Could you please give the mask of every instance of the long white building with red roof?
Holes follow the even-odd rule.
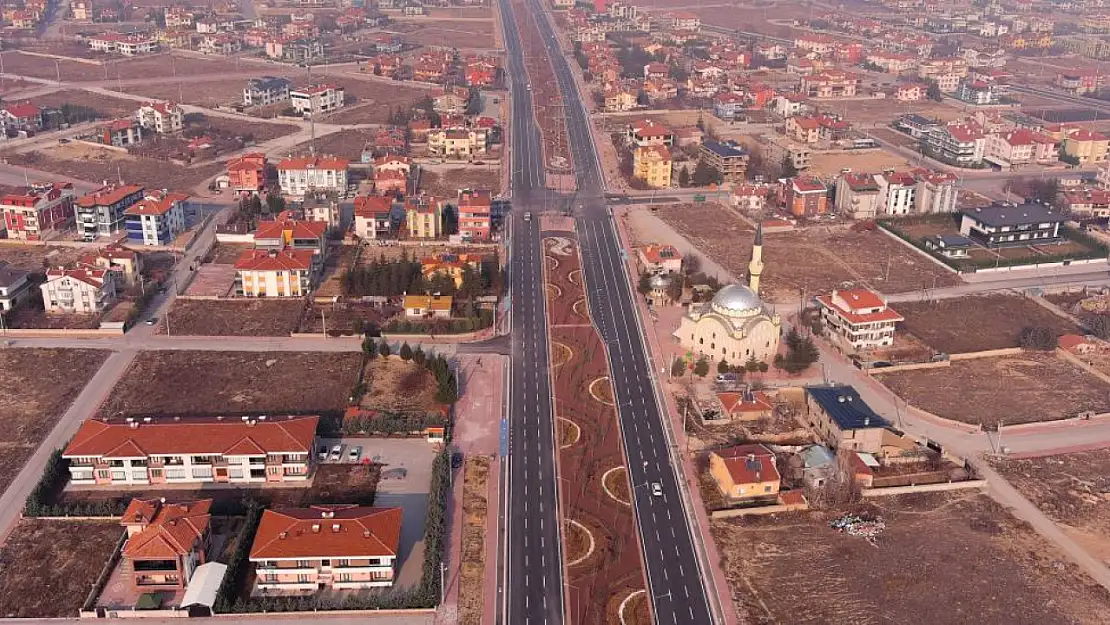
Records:
[[[54,314],[97,314],[105,311],[115,299],[116,285],[113,277],[109,271],[104,269],[82,269],[52,269],[47,272],[45,281],[40,286],[46,312]]]
[[[896,323],[903,320],[903,316],[887,306],[885,299],[879,293],[863,288],[835,290],[830,294],[816,297],[820,309],[823,323],[832,335],[855,351],[860,351],[892,345],[894,337]]]
[[[252,483],[306,481],[311,471],[311,455],[319,416],[230,417],[151,417],[120,419],[86,419],[63,452],[63,457],[69,461],[71,483],[114,487],[139,484]]]
[[[343,158],[320,156],[318,157],[294,157],[281,160],[277,166],[281,191],[286,195],[301,196],[310,191],[316,190],[342,193],[347,190],[349,161]]]

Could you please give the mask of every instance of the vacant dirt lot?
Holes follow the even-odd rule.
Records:
[[[428,46],[489,49],[494,47],[493,34],[494,27],[492,18],[487,21],[422,19],[418,22],[402,22],[395,25],[391,29],[401,33],[405,42]]]
[[[879,374],[877,378],[912,405],[942,417],[992,428],[1002,421],[1007,425],[1052,420],[1073,416],[1084,411],[1105,412],[1110,409],[1110,385],[1057,357],[1054,353],[1027,352],[1019,356],[953,361],[951,367]]]
[[[208,81],[184,83],[180,84],[169,82],[154,84],[125,86],[122,91],[151,98],[167,100],[211,108],[215,105],[241,104],[243,100],[242,96],[246,79],[224,79]],[[273,71],[279,68],[267,68],[267,75],[287,76],[289,72]],[[294,81],[294,87],[301,83]]]
[[[80,144],[73,143],[44,150],[8,155],[9,162],[87,181],[98,182],[105,180],[116,181],[121,178],[126,183],[141,184],[150,188],[164,188],[191,191],[194,187],[224,170],[224,163],[215,163],[194,167],[185,167],[154,159],[136,157]]]
[[[764,235],[763,257],[765,265],[762,287],[770,300],[796,300],[804,290],[809,295],[828,291],[848,281],[863,284],[885,293],[906,292],[926,287],[958,285],[959,277],[879,231],[856,232],[840,229],[817,228],[801,231]],[[697,248],[720,264],[734,276],[746,275],[754,233],[753,229],[727,208],[715,203],[671,205],[658,210],[656,214]]]
[[[1090,553],[1110,564],[1110,449],[1095,450],[1030,459],[1006,459],[994,462],[994,466],[1022,493]]]
[[[480,625],[483,611],[483,582],[485,562],[485,541],[488,506],[487,498],[488,494],[487,484],[491,460],[489,456],[471,456],[466,459],[463,470],[464,478],[463,507],[462,566],[460,576],[460,625]]]
[[[808,512],[712,522],[712,532],[721,551],[733,598],[743,611],[753,615],[752,622],[787,623],[794,625],[913,623],[975,623],[979,625],[1032,625],[1038,623],[1105,624],[1110,596],[1023,523],[1014,519],[1005,509],[982,494],[971,492],[946,495],[912,495],[884,499],[849,510],[882,516],[887,525],[873,548],[861,538],[833,531],[827,523],[842,512]]]
[[[55,59],[28,55],[13,51],[4,54],[5,72],[55,80],[59,71],[62,80],[72,82],[114,80],[118,77],[125,79],[166,76],[170,70],[170,55],[160,54],[128,59],[104,55],[96,57],[103,63],[83,63],[75,61],[58,60],[56,69]],[[206,59],[178,56],[172,60],[177,76],[190,76],[210,74],[217,79],[221,73],[235,72],[234,60],[216,58]]]
[[[111,416],[172,414],[185,415],[233,415],[237,413],[302,414],[336,412],[345,407],[347,396],[356,381],[361,355],[357,353],[150,351],[140,354],[101,410],[102,414]]]
[[[360,402],[364,408],[394,412],[427,412],[439,406],[434,400],[436,387],[435,378],[425,367],[412,361],[406,362],[396,355],[385,358],[377,358],[368,362],[364,374],[364,382],[367,389]]]
[[[0,350],[0,461],[0,491],[7,487],[26,461],[105,360],[110,353],[103,350],[33,349],[19,349]]]
[[[190,129],[194,128],[236,136],[253,138],[254,142],[262,142],[289,135],[299,131],[299,127],[293,124],[251,121],[211,115],[206,117],[201,121],[189,124]]]
[[[335,124],[374,123],[386,123],[391,110],[399,106],[406,109],[434,92],[430,89],[405,86],[403,82],[374,80],[353,78],[341,81],[346,94],[356,97],[358,101],[357,106],[350,111],[341,110],[335,114],[327,117],[326,122]]]
[[[85,252],[80,248],[65,246],[53,246],[27,245],[16,243],[0,243],[0,260],[8,262],[16,268],[33,272],[42,272],[44,268],[44,262],[48,262],[52,265],[65,265],[74,261]]]
[[[11,618],[28,618],[75,617],[85,598],[124,532],[116,521],[100,522],[56,521],[25,519],[20,521],[0,552],[0,615]]]
[[[811,156],[811,165],[807,170],[808,174],[825,177],[836,175],[844,168],[850,168],[854,171],[879,171],[890,168],[897,169],[909,168],[910,164],[905,158],[884,150],[880,149],[856,153],[839,153],[823,154],[819,152],[813,152]]]
[[[135,113],[140,103],[134,101],[76,89],[68,89],[34,97],[29,100],[39,106],[60,108],[63,104],[80,105],[90,107],[106,118],[129,117]]]
[[[899,328],[913,335],[939,352],[954,354],[1017,347],[1020,333],[1026,326],[1043,326],[1051,329],[1057,336],[1078,331],[1074,324],[1030,300],[1019,296],[1001,295],[988,295],[920,302],[899,303],[895,309],[906,318]]]
[[[336,132],[322,136],[316,136],[316,149],[318,153],[341,157],[356,163],[360,160],[362,152],[368,141],[375,136],[375,132],[371,130],[361,130],[356,129]],[[310,148],[310,142],[305,142],[292,147],[288,152],[292,154],[309,154]]]
[[[194,300],[177,299],[159,329],[159,333],[171,333],[175,335],[225,336],[288,336],[295,329],[306,304],[299,300],[267,300],[263,298],[244,298],[232,301]]]
[[[467,188],[474,189],[489,189],[496,195],[501,192],[501,172],[499,166],[473,167],[445,169],[437,172],[424,170],[421,174],[421,190],[438,197],[449,198],[456,197],[458,190]]]

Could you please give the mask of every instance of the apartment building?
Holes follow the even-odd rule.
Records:
[[[916,195],[916,213],[954,213],[957,207],[959,178],[955,174],[947,172],[930,172],[919,174]]]
[[[259,222],[253,235],[254,245],[257,249],[278,250],[287,249],[310,250],[322,257],[326,250],[326,232],[328,225],[322,221],[309,221],[294,219],[291,212],[287,211],[280,214],[273,220]]]
[[[817,143],[820,137],[820,120],[814,117],[796,116],[787,119],[784,125],[784,131],[789,138],[804,144],[813,144]]]
[[[277,166],[280,188],[285,195],[302,196],[309,191],[314,190],[331,191],[344,194],[347,190],[349,162],[345,159],[327,156],[297,157],[282,159]]]
[[[825,184],[818,178],[810,176],[797,176],[788,180],[785,185],[785,205],[795,217],[813,217],[825,214],[827,210],[827,189]]]
[[[39,285],[46,313],[65,314],[80,314],[91,315],[103,312],[114,302],[116,294],[116,286],[113,278],[106,269],[49,269],[46,274],[46,280]]]
[[[1110,193],[1106,189],[1076,188],[1068,188],[1062,192],[1061,206],[1067,209],[1070,215],[1076,218],[1103,218],[1110,217]]]
[[[633,177],[644,182],[649,188],[665,188],[671,186],[673,161],[671,154],[668,148],[662,145],[650,145],[642,147],[637,147],[633,152]]]
[[[236,276],[234,283],[236,295],[246,297],[304,297],[311,291],[314,269],[318,264],[317,255],[311,250],[284,249],[280,250],[254,249],[244,251],[234,265]]]
[[[311,116],[329,113],[338,110],[344,106],[345,93],[342,87],[331,84],[315,84],[303,88],[291,90],[289,94],[290,103],[297,113],[306,116]]]
[[[626,132],[629,142],[636,147],[659,146],[672,147],[675,143],[675,135],[669,128],[652,120],[644,120],[629,124]]]
[[[87,41],[90,49],[94,51],[125,56],[135,56],[157,52],[159,48],[157,40],[151,35],[141,33],[131,34],[123,34],[115,32],[106,32],[90,36]]]
[[[378,195],[371,195],[363,196],[359,195],[354,201],[354,232],[359,238],[376,240],[386,238],[392,233],[392,198]]]
[[[1075,159],[1082,165],[1106,162],[1110,140],[1100,132],[1082,129],[1070,133],[1064,140],[1063,148],[1066,155]]]
[[[301,209],[305,220],[323,224],[328,228],[342,228],[342,212],[339,195],[329,192],[314,192],[305,195],[301,205]]]
[[[1039,243],[1052,243],[1061,240],[1060,227],[1066,220],[1065,215],[1052,207],[1037,203],[1028,203],[1020,205],[996,203],[989,206],[961,210],[960,234],[989,247],[1001,247]]]
[[[127,238],[129,244],[156,246],[170,245],[186,228],[185,209],[189,196],[183,193],[163,192],[159,191],[148,195],[125,210]]]
[[[441,128],[430,131],[427,136],[427,150],[429,154],[449,158],[466,159],[486,154],[488,146],[488,130],[480,127],[468,128],[455,127],[453,128]]]
[[[835,206],[841,214],[857,220],[874,219],[879,213],[881,204],[880,195],[880,189],[873,175],[864,173],[846,172],[837,180],[835,195]]]
[[[181,108],[172,102],[144,102],[137,112],[136,118],[141,127],[147,130],[151,130],[159,134],[167,134],[181,131],[184,126],[184,114]]]
[[[264,106],[285,101],[290,99],[292,81],[285,78],[270,76],[250,79],[243,91],[243,105],[248,106]]]
[[[984,160],[1005,170],[1011,169],[1013,166],[1039,163],[1043,164],[1055,162],[1057,158],[1056,141],[1044,135],[1025,128],[1020,128],[1010,131],[988,135],[985,140]]]
[[[142,255],[133,250],[118,244],[112,244],[99,249],[95,253],[82,256],[77,263],[78,268],[106,270],[115,283],[117,290],[134,286],[142,275],[143,263]]]
[[[917,180],[910,172],[887,172],[874,177],[879,189],[879,213],[886,215],[899,216],[914,213]]]
[[[252,484],[275,482],[302,482],[308,479],[312,468],[313,444],[319,416],[283,416],[233,417],[216,416],[194,417],[150,417],[119,419],[89,419],[84,421],[63,452],[62,457],[69,460],[70,483],[115,488],[136,485],[225,483]]]
[[[986,137],[978,125],[953,123],[943,126],[939,126],[932,129],[924,140],[929,152],[940,160],[962,167],[974,166],[982,162],[985,151]]]
[[[266,157],[264,153],[249,153],[229,160],[227,166],[228,183],[231,189],[237,192],[247,192],[256,193],[262,190],[266,185],[267,178],[266,173]]]
[[[409,238],[416,239],[434,239],[443,236],[443,203],[433,196],[421,195],[410,196],[405,199],[405,221]]]
[[[142,126],[134,119],[117,119],[100,126],[97,130],[97,138],[102,144],[121,147],[137,144],[142,140]]]
[[[131,184],[133,185],[109,186],[81,197],[74,203],[77,229],[83,240],[93,241],[100,237],[108,237],[119,233],[124,230],[126,209],[144,198],[144,186]]]
[[[0,311],[11,311],[30,291],[29,272],[15,268],[6,261],[0,261]]]
[[[713,99],[713,114],[718,118],[727,121],[732,121],[743,117],[744,112],[747,107],[745,98],[738,94],[730,92],[717,94]]]
[[[212,499],[166,503],[165,498],[132,499],[119,522],[126,529],[127,537],[120,553],[125,563],[121,568],[130,579],[131,589],[140,593],[165,591],[178,592],[186,588],[196,568],[207,561],[211,538],[210,529]]]
[[[73,222],[73,206],[75,194],[72,183],[34,184],[20,192],[6,194],[0,197],[0,213],[2,213],[8,238],[32,241],[38,241],[70,226]]]
[[[866,62],[879,68],[884,72],[891,73],[900,73],[907,72],[914,69],[917,65],[917,56],[909,54],[883,51],[874,51],[866,56]]]
[[[392,586],[396,572],[403,513],[401,508],[362,507],[349,504],[332,504],[298,508],[268,509],[264,511],[251,547],[249,559],[255,565],[255,589],[260,592],[313,592],[325,590],[380,588]]]
[[[1055,76],[1054,84],[1064,90],[1076,95],[1082,95],[1097,92],[1102,82],[1100,74],[1096,70],[1082,69],[1060,71]]]
[[[479,190],[463,189],[458,191],[457,203],[458,217],[458,233],[466,240],[478,242],[489,241],[491,236],[491,218],[492,192],[488,190]]]
[[[919,78],[937,82],[943,92],[950,92],[955,90],[960,79],[966,77],[968,73],[967,61],[959,57],[948,57],[923,60],[918,64],[917,73]]]
[[[896,323],[905,320],[902,316],[887,306],[886,300],[877,292],[864,288],[842,290],[834,289],[830,295],[821,295],[816,298],[824,327],[828,330],[830,335],[847,347],[851,351],[858,352],[893,345]]]
[[[802,78],[800,87],[800,91],[812,98],[846,98],[856,96],[860,79],[858,75],[840,70],[826,70]]]
[[[750,153],[744,146],[732,140],[722,141],[710,140],[702,143],[699,150],[702,157],[708,165],[717,170],[722,176],[724,181],[731,182],[743,182],[747,180],[748,163],[750,158]]]
[[[806,418],[821,439],[832,447],[867,453],[881,452],[883,433],[890,423],[876,413],[861,399],[857,391],[851,386],[830,384],[826,385],[805,387],[806,395]]]

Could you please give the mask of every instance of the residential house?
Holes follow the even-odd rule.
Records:
[[[157,52],[159,47],[157,41],[154,36],[142,33],[126,34],[115,32],[104,32],[90,36],[87,40],[90,49],[97,52],[112,53],[127,56],[135,56]]]
[[[725,121],[733,121],[739,118],[743,119],[743,114],[746,107],[746,99],[737,93],[727,92],[718,94],[713,97],[713,115]]]
[[[42,129],[43,125],[42,108],[28,102],[17,102],[0,107],[0,114],[4,119],[4,125],[8,128],[13,128],[17,130],[36,131]]]
[[[330,504],[299,508],[273,508],[264,510],[250,549],[249,559],[254,569],[254,585],[257,592],[274,594],[314,592],[322,590],[352,590],[392,586],[397,571],[403,512],[401,508],[362,507],[344,504]]]
[[[816,300],[820,311],[823,324],[832,336],[852,351],[865,351],[893,344],[896,323],[905,320],[902,316],[887,306],[886,300],[878,293],[866,288],[856,288],[844,290],[834,289],[831,294],[818,296]]]
[[[169,503],[163,498],[132,499],[120,520],[120,524],[126,528],[127,538],[121,550],[121,556],[124,562],[122,570],[129,571],[131,587],[135,592],[146,593],[163,591],[176,592],[186,588],[196,568],[207,561],[210,544],[211,499]]]
[[[355,235],[363,239],[371,239],[376,240],[386,238],[392,233],[392,198],[379,195],[360,195],[355,198],[353,211]]]
[[[723,141],[710,140],[701,144],[699,152],[702,158],[707,164],[718,172],[726,182],[744,182],[747,178],[748,164],[750,157],[749,151],[740,144],[732,140]]]
[[[840,70],[828,70],[802,77],[800,91],[812,98],[842,98],[855,97],[860,80],[858,75]]]
[[[1084,95],[1090,93],[1094,93],[1099,90],[1101,81],[1100,75],[1096,70],[1084,69],[1075,69],[1062,71],[1057,73],[1054,82],[1056,86],[1075,95]]]
[[[326,251],[326,232],[328,225],[322,221],[310,221],[294,219],[290,210],[280,214],[273,220],[259,222],[253,235],[254,245],[257,249],[278,250],[289,248],[300,250],[311,250],[322,258]]]
[[[159,134],[167,134],[181,131],[184,126],[184,114],[181,108],[172,102],[144,102],[136,113],[137,120],[142,128],[153,131]]]
[[[105,311],[115,300],[116,290],[114,281],[106,270],[70,269],[49,269],[46,274],[46,280],[39,285],[46,313],[81,314],[97,314]]]
[[[35,184],[18,192],[6,194],[0,197],[0,210],[2,214],[8,238],[33,241],[38,241],[70,226],[73,222],[73,208],[75,195],[72,183]]]
[[[955,97],[963,101],[977,106],[996,105],[1001,102],[1000,95],[995,84],[981,80],[975,80],[965,79],[960,82],[959,87],[955,93]]]
[[[488,146],[488,133],[486,129],[477,127],[469,128],[453,127],[455,128],[441,128],[430,131],[427,136],[427,152],[432,155],[451,158],[467,159],[486,153]]]
[[[879,50],[871,53],[866,56],[866,60],[869,64],[877,67],[884,72],[891,73],[903,73],[914,69],[917,64],[917,56],[910,54],[883,51]]]
[[[407,228],[408,237],[412,239],[435,239],[443,236],[443,203],[433,196],[421,195],[409,196],[405,199],[405,221]]]
[[[460,189],[458,193],[457,202],[458,224],[458,233],[466,240],[478,242],[489,241],[491,236],[491,214],[492,194],[491,190],[482,190]]]
[[[916,204],[915,208],[916,212],[921,214],[938,213],[955,213],[957,205],[959,177],[949,172],[922,172],[917,174],[917,189],[915,195]]]
[[[629,89],[623,88],[616,88],[605,91],[603,104],[605,112],[624,112],[633,110],[638,107],[638,103],[637,94]]]
[[[753,391],[749,389],[741,392],[717,392],[716,396],[721,407],[721,414],[731,420],[752,421],[772,417],[774,410],[774,406],[770,398],[761,391]]]
[[[0,311],[10,311],[19,304],[30,291],[29,272],[15,268],[6,261],[0,260]]]
[[[281,160],[277,165],[279,185],[285,195],[302,196],[309,191],[316,190],[330,191],[338,193],[345,193],[347,189],[349,163],[346,159],[328,156],[317,156],[313,157],[292,157]]]
[[[650,188],[665,188],[671,186],[673,160],[669,149],[662,145],[649,145],[642,147],[637,147],[633,152],[633,177],[643,182]]]
[[[709,452],[709,473],[724,496],[733,501],[776,496],[780,490],[781,480],[774,454],[763,444],[743,444]]]
[[[974,241],[962,235],[954,234],[939,234],[926,238],[924,242],[926,249],[934,253],[947,258],[954,259],[967,258],[973,248],[977,247]]]
[[[1110,147],[1110,140],[1102,133],[1085,129],[1080,129],[1070,133],[1064,140],[1063,145],[1064,154],[1078,161],[1082,165],[1105,162],[1107,159],[1108,147]]]
[[[797,176],[786,181],[785,186],[785,205],[794,217],[813,217],[822,215],[827,212],[827,189],[825,184],[818,178],[810,176]]]
[[[403,307],[408,317],[431,318],[450,318],[454,298],[450,296],[432,295],[405,295],[403,303]]]
[[[994,68],[1003,67],[1006,63],[1006,56],[1005,51],[1000,48],[992,48],[978,49],[971,47],[967,47],[960,50],[960,54],[969,68]]]
[[[627,136],[630,142],[637,147],[658,146],[673,147],[675,140],[674,133],[668,128],[650,119],[629,124],[627,131]]]
[[[394,193],[403,194],[406,190],[408,181],[408,177],[404,172],[395,170],[375,170],[373,180],[373,185],[375,192],[382,194]]]
[[[97,130],[97,138],[102,144],[120,147],[125,147],[139,143],[142,139],[142,126],[136,119],[117,119],[101,126]]]
[[[802,479],[807,488],[821,488],[825,483],[834,479],[837,474],[837,464],[836,457],[826,446],[814,444],[807,447],[798,454],[802,462]]]
[[[267,180],[266,171],[266,157],[263,152],[245,154],[241,156],[230,159],[227,165],[227,172],[230,188],[237,192],[244,192],[257,193],[265,188]]]
[[[837,180],[835,195],[835,206],[840,213],[854,219],[861,220],[874,219],[879,213],[882,202],[879,186],[874,175],[865,173],[846,172]]]
[[[944,162],[962,167],[974,166],[982,162],[985,151],[986,139],[984,133],[976,124],[966,123],[950,123],[933,129],[924,140],[927,150],[933,156]]]
[[[870,453],[880,452],[885,429],[890,423],[874,412],[860,397],[857,391],[851,386],[831,384],[805,387],[806,399],[806,418],[819,437],[831,447]]]
[[[308,63],[323,56],[323,49],[322,42],[317,39],[308,39],[287,35],[273,36],[265,43],[265,51],[268,57],[294,63]]]
[[[773,100],[773,112],[781,117],[788,118],[797,115],[804,115],[811,109],[806,102],[806,98],[804,94],[792,93],[777,95]]]
[[[289,92],[290,105],[300,114],[306,116],[318,115],[333,112],[344,106],[345,93],[343,87],[330,84],[315,84],[303,88],[295,89]]]
[[[878,212],[884,215],[900,216],[914,213],[917,181],[913,174],[906,172],[893,172],[889,171],[874,177],[879,189],[879,201]]]
[[[243,105],[248,106],[264,106],[285,101],[290,99],[292,81],[286,78],[270,76],[250,79],[243,91]]]
[[[238,34],[232,33],[220,33],[216,34],[209,34],[202,37],[197,47],[198,51],[204,54],[229,56],[241,51],[243,48],[243,40]]]
[[[787,119],[784,126],[785,132],[789,138],[805,144],[813,144],[817,143],[820,137],[820,119],[813,117],[794,116]]]
[[[111,490],[138,485],[227,483],[246,484],[307,481],[311,472],[313,447],[319,416],[228,416],[116,418],[86,419],[63,451],[62,457],[69,461],[70,482],[74,484],[104,486]]]
[[[734,184],[732,189],[730,201],[731,205],[742,212],[753,212],[757,213],[762,212],[766,204],[767,188],[760,185]]]
[[[147,194],[143,199],[133,204],[124,211],[126,221],[127,241],[132,244],[152,246],[166,246],[172,244],[175,239],[186,230],[185,206],[190,196],[183,193],[161,192]]]
[[[406,176],[411,172],[412,164],[412,159],[406,156],[392,155],[385,155],[373,159],[375,173],[385,171],[393,171],[400,172]]]
[[[324,224],[329,228],[340,228],[342,219],[341,209],[338,195],[334,193],[317,191],[306,194],[301,205],[304,219],[310,222],[319,222]]]
[[[100,249],[94,254],[88,254],[81,257],[77,263],[77,268],[106,270],[115,283],[117,290],[128,288],[135,286],[140,278],[143,270],[142,255],[133,250],[118,244],[110,244]]]
[[[462,88],[461,93],[457,90],[452,89],[439,94],[433,97],[433,110],[441,114],[455,114],[460,115],[466,112],[468,101],[468,89]]]
[[[670,273],[678,273],[682,271],[683,257],[673,245],[665,244],[651,244],[637,248],[637,256],[644,270],[653,274]]]
[[[915,113],[911,113],[898,118],[895,122],[896,127],[903,132],[908,134],[915,139],[924,139],[928,137],[932,131],[942,127],[939,121],[929,119]]]
[[[143,199],[145,190],[143,186],[132,184],[120,186],[108,186],[77,199],[75,203],[76,227],[83,240],[92,241],[99,237],[108,237],[119,233],[124,230],[126,208]]]
[[[1065,188],[1062,193],[1061,205],[1075,218],[1096,218],[1100,219],[1110,217],[1110,192],[1105,189],[1077,188]]]
[[[316,268],[321,263],[314,251],[307,249],[251,249],[243,252],[234,265],[236,271],[235,288],[237,295],[248,297],[304,297],[311,291]]]
[[[439,277],[450,278],[454,283],[456,288],[461,288],[468,270],[477,273],[481,268],[483,257],[475,254],[464,254],[445,253],[422,259],[421,264],[422,273],[429,282]]]
[[[1004,170],[1008,170],[1017,165],[1040,163],[1042,164],[1055,162],[1057,158],[1056,141],[1044,135],[1025,128],[1019,128],[1011,131],[988,135],[985,139],[984,160],[993,164]]]
[[[892,89],[891,94],[896,101],[903,102],[916,102],[926,98],[929,86],[918,83],[902,83]]]
[[[1062,239],[1060,228],[1067,218],[1064,214],[1050,206],[1037,203],[1017,205],[996,203],[989,206],[961,210],[960,233],[988,247],[1003,247],[1013,245],[1026,245],[1034,243],[1053,243]]]

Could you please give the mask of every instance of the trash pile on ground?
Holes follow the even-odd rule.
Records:
[[[877,538],[885,529],[885,523],[880,515],[873,518],[863,515],[845,514],[829,522],[830,527],[842,533],[864,538],[871,546],[877,546],[876,542]]]

